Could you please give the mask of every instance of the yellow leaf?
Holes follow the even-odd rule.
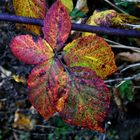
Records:
[[[15,128],[26,130],[32,130],[35,122],[34,120],[31,120],[29,116],[27,116],[19,111],[18,109],[15,113],[15,116],[13,126]]]
[[[117,13],[117,16],[113,18],[112,19],[112,25],[111,26],[116,28],[117,27],[126,29],[130,29],[136,26],[133,25],[139,25],[140,23],[140,18],[134,16],[123,14]]]
[[[24,78],[21,76],[17,75],[13,75],[12,78],[18,83],[24,83],[25,85],[26,81],[25,78]]]
[[[99,11],[95,10],[92,16],[89,16],[91,17],[87,20],[86,24],[90,25],[99,26],[112,27],[116,28],[120,28],[129,29],[134,27],[133,23],[134,24],[140,24],[140,18],[138,18],[134,16],[123,14],[121,14],[117,12],[114,10],[109,10]],[[93,33],[84,32],[83,34],[82,32],[82,36],[87,36]]]
[[[117,15],[116,11],[114,10],[99,11],[95,10],[92,16],[89,16],[91,17],[87,20],[86,24],[90,25],[99,26],[101,25],[102,22],[102,26],[110,26],[112,21],[111,21],[113,17],[116,17]],[[82,32],[82,36],[87,36],[93,34],[93,33],[84,32],[83,34]]]
[[[73,10],[73,1],[71,0],[61,0],[61,1],[66,8],[69,13]]]
[[[38,18],[43,19],[45,17],[46,13],[46,4],[45,0],[13,0],[13,4],[15,11],[16,15],[21,16],[27,17]],[[39,35],[40,33],[40,26],[34,25],[28,25],[23,24],[22,26],[23,26],[29,30],[33,32],[34,32]],[[18,25],[20,24],[17,25],[19,26],[22,24]]]
[[[107,76],[111,74],[117,70],[117,68],[115,64],[114,55],[112,51],[110,46],[105,42],[103,38],[96,36],[90,35],[88,36],[79,38],[68,44],[64,49],[64,59],[66,62],[68,66],[81,66],[88,67],[92,69],[96,72],[96,74],[102,78],[106,78]]]

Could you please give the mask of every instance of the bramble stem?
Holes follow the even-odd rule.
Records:
[[[100,34],[110,35],[119,36],[130,37],[134,37],[139,38],[140,36],[140,31],[132,30],[118,29],[100,26],[93,26],[85,24],[82,24],[72,23],[72,30],[74,30],[84,32],[88,32]],[[43,20],[40,19],[30,18],[19,16],[7,14],[3,13],[4,14],[0,14],[0,21],[4,21],[13,22],[20,23],[29,24],[43,26]]]

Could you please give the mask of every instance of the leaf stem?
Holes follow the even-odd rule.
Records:
[[[89,25],[85,24],[82,24],[72,23],[72,30],[74,30],[84,32],[88,32],[101,34],[110,35],[120,36],[129,37],[134,37],[139,38],[140,36],[140,31],[132,30],[118,29],[106,27],[94,26]],[[43,20],[39,19],[25,17],[13,15],[3,13],[1,14],[0,15],[0,21],[5,21],[19,23],[29,24],[43,26]]]

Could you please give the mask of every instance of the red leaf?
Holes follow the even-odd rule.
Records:
[[[63,68],[58,60],[54,60],[52,59],[47,61],[46,61],[41,64],[38,65],[34,68],[29,76],[28,82],[29,90],[29,99],[34,107],[38,110],[41,115],[46,119],[48,119],[57,111],[63,110],[62,109],[63,107],[66,99],[68,95],[67,93],[68,91],[67,83],[68,77],[66,73],[64,72]]]
[[[71,80],[70,82],[71,86],[68,92],[68,97],[66,101],[65,102],[64,107],[60,113],[65,122],[79,126],[85,127],[90,129],[95,130],[102,132],[104,132],[103,125],[104,120],[106,117],[108,113],[110,100],[110,95],[109,91],[104,83],[95,73],[95,72],[88,68],[80,67],[72,67],[71,69],[70,67],[71,74],[69,75]]]
[[[55,49],[60,50],[62,47],[64,43],[67,39],[71,28],[71,24],[69,14],[68,14],[66,9],[64,5],[62,4],[60,0],[57,0],[52,6],[49,10],[44,20],[44,25],[43,29],[44,37],[46,40],[50,45],[53,49]]]
[[[29,35],[23,35],[15,37],[12,41],[10,46],[13,53],[22,61],[29,64],[38,64],[32,71],[29,77],[28,81],[29,95],[29,99],[33,105],[45,119],[49,119],[54,113],[58,111],[61,115],[64,120],[65,121],[71,124],[84,127],[102,132],[104,132],[103,123],[107,115],[109,109],[110,97],[109,91],[104,83],[95,73],[92,69],[85,67],[81,67],[85,65],[89,66],[88,61],[92,62],[90,60],[103,59],[103,55],[97,58],[93,55],[87,57],[81,60],[89,59],[86,60],[84,65],[82,61],[78,62],[83,64],[81,65],[72,65],[75,67],[70,67],[65,66],[58,56],[57,52],[53,53],[53,51],[62,49],[64,43],[68,37],[70,30],[71,25],[70,20],[65,8],[62,4],[60,0],[57,0],[54,4],[50,9],[44,21],[44,26],[43,30],[46,41],[40,38],[36,40]],[[93,39],[97,39],[97,37],[95,38],[90,37],[90,39],[86,38],[82,39],[72,42],[65,51],[66,55],[70,60],[75,61],[74,57],[71,59],[69,54],[74,55],[81,59],[84,55],[90,53],[90,50],[92,50],[92,45],[96,50],[95,56],[100,56],[100,52],[98,52],[98,43],[103,40],[98,39],[92,42]],[[85,39],[88,39],[89,48],[85,49],[87,43],[84,41],[88,41]],[[88,51],[83,53],[81,49],[81,44],[83,50]],[[111,50],[109,49],[104,49],[103,47],[102,52],[105,50]],[[72,48],[76,45],[76,50]],[[103,41],[103,45],[107,45]],[[109,58],[106,61],[108,62]],[[66,56],[64,59],[66,60]],[[51,46],[50,48],[49,43]]]
[[[20,60],[28,64],[36,64],[44,61],[47,60],[53,56],[53,51],[47,42],[41,38],[38,38],[35,42],[32,37],[33,36],[27,35],[18,35],[20,36],[16,36],[12,41],[10,45],[12,51],[15,56]]]

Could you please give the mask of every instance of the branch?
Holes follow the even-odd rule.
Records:
[[[140,36],[140,32],[135,30],[130,30],[118,29],[106,27],[94,26],[89,25],[85,24],[82,24],[72,23],[72,30],[74,30],[84,32],[88,32],[101,34],[110,35],[120,36],[129,37],[134,37],[139,38]],[[13,22],[20,23],[29,24],[43,26],[43,20],[39,19],[31,18],[23,17],[14,15],[4,14],[0,14],[0,21],[4,21]]]

